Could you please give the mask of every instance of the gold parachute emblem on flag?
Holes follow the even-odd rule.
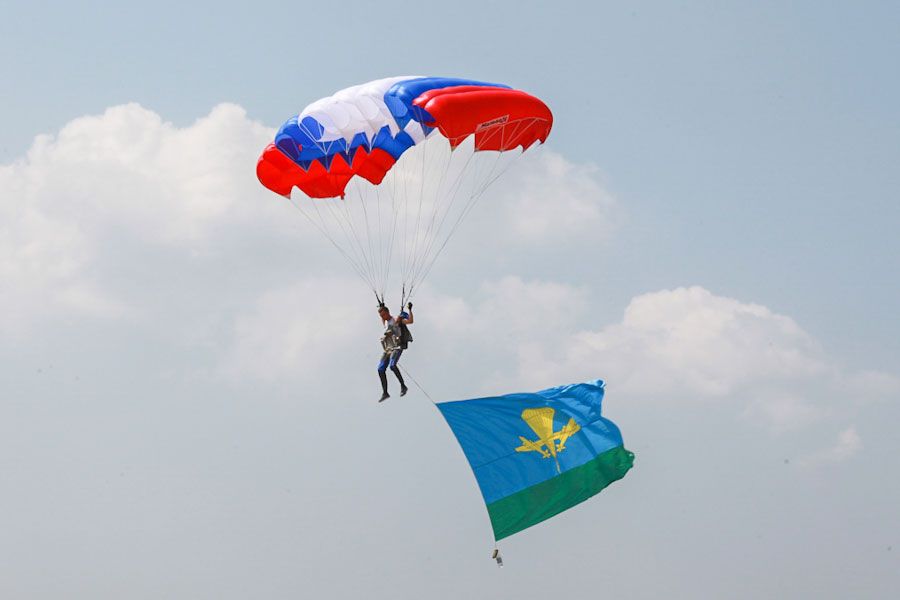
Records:
[[[581,429],[574,419],[570,418],[567,424],[558,431],[554,431],[554,423],[555,409],[548,407],[524,409],[520,416],[539,438],[535,440],[529,440],[522,436],[518,436],[523,444],[515,448],[515,452],[539,452],[543,458],[553,458],[556,463],[557,472],[561,472],[557,455],[565,450],[565,444],[569,437]]]

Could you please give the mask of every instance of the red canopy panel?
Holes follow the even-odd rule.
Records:
[[[454,148],[474,133],[476,150],[508,151],[518,147],[526,149],[537,141],[544,143],[552,127],[553,117],[551,111],[541,100],[522,91],[502,88],[471,86],[459,86],[432,90],[424,93],[413,102],[433,117],[433,121],[424,124],[438,128]]]

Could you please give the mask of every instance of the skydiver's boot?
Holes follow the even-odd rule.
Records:
[[[387,380],[386,373],[380,369],[378,372],[382,387],[383,393],[378,402],[382,402],[390,397],[390,396],[387,390]]]
[[[401,387],[400,396],[404,396],[407,392],[408,388],[405,383],[400,371],[398,367],[393,367],[392,370],[400,383]]]

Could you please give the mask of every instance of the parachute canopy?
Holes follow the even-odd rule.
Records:
[[[271,144],[265,148],[257,164],[258,180],[269,189],[289,198],[295,186],[311,199],[323,199],[325,203],[305,202],[296,205],[333,243],[382,300],[391,272],[391,262],[399,257],[404,301],[428,272],[447,241],[487,186],[509,167],[506,157],[518,155],[549,136],[553,120],[551,110],[540,99],[504,84],[455,78],[402,76],[380,79],[344,89],[314,102],[282,125]],[[345,204],[326,201],[334,198],[347,199]]]
[[[423,141],[436,129],[454,149],[469,136],[475,136],[475,151],[505,151],[520,147],[525,150],[537,141],[545,142],[552,126],[552,115],[548,107],[538,98],[504,85],[461,79],[430,77],[392,77],[350,87],[312,103],[299,114],[285,122],[276,134],[275,141],[264,150],[257,167],[258,179],[270,190],[288,196],[294,185],[312,198],[343,196],[347,183],[356,175],[378,185],[405,151]]]

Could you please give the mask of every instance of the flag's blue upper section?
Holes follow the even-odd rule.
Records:
[[[523,393],[437,404],[459,442],[473,470],[487,504],[552,478],[572,468],[585,464],[600,454],[623,444],[621,433],[615,424],[601,416],[601,406],[604,393],[604,382],[595,381],[558,387],[534,393]],[[536,430],[534,417],[528,423],[523,417],[523,411],[529,411],[525,416],[539,412],[547,419],[545,431]],[[554,447],[555,456],[542,456],[549,453],[550,445],[541,443],[541,436]],[[578,430],[565,436],[567,425],[569,430],[577,429],[570,424],[572,419]],[[558,450],[561,439],[563,448]]]

